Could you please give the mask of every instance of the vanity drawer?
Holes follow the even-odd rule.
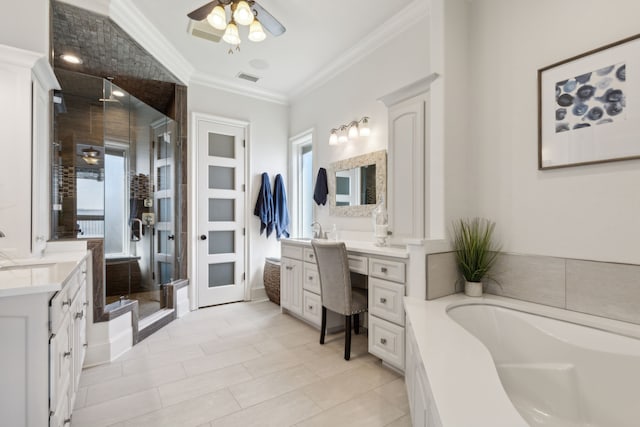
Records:
[[[303,259],[303,247],[294,245],[281,244],[281,256],[284,257],[301,260]]]
[[[374,316],[370,313],[369,315],[368,352],[380,358],[385,362],[398,368],[404,371],[405,357],[405,328]]]
[[[404,325],[405,316],[403,306],[403,299],[405,291],[405,286],[395,283],[373,278],[369,278],[368,303],[368,307],[371,314],[399,325]]]
[[[319,278],[319,274],[317,268],[315,264],[305,264],[304,266],[303,287],[304,289],[319,295],[321,291]]]
[[[322,310],[321,299],[319,295],[312,293],[308,291],[304,291],[303,296],[303,317],[312,323],[318,326],[321,324],[321,316]]]
[[[348,259],[350,271],[366,275],[368,272],[368,261],[367,257],[363,256],[349,254]]]
[[[304,248],[303,253],[303,259],[305,262],[316,263],[315,254],[313,248]]]
[[[405,264],[402,262],[386,260],[375,258],[369,258],[369,276],[376,277],[401,283],[405,283]]]

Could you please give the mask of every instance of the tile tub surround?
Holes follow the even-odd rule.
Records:
[[[256,303],[238,303],[198,310],[172,322],[137,345],[114,362],[82,371],[80,389],[73,420],[72,427],[93,426],[251,426],[324,426],[328,425],[409,426],[408,405],[403,378],[380,364],[375,357],[368,354],[366,333],[352,336],[352,359],[348,362],[342,358],[344,336],[340,333],[329,335],[324,346],[318,344],[318,331],[286,315],[282,315],[277,305],[267,301]]]
[[[614,263],[543,256],[504,253],[500,255],[485,281],[485,293],[492,294],[628,322],[640,325],[640,265]],[[460,291],[459,282],[462,278],[458,275],[454,252],[427,255],[427,299],[431,300],[455,293]]]

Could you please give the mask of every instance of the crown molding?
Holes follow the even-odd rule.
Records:
[[[39,53],[7,45],[0,44],[0,64],[7,64],[12,66],[16,66],[24,68],[32,68],[34,65],[43,55]]]
[[[42,57],[36,61],[32,69],[32,72],[36,79],[38,79],[42,85],[46,90],[54,90],[52,89],[60,90],[61,88],[53,69],[51,65],[47,60],[46,57]]]
[[[368,55],[372,53],[383,44],[396,37],[406,28],[414,25],[429,14],[429,5],[427,1],[423,0],[414,0],[408,5],[389,19],[389,20],[382,24],[373,32],[361,40],[355,45],[344,52],[341,56],[332,59],[330,63],[322,67],[320,72],[314,73],[314,76],[305,81],[307,82],[288,94],[289,98],[293,101],[298,99],[321,86],[341,73]]]
[[[280,93],[257,88],[248,87],[243,84],[238,83],[216,77],[200,72],[195,72],[190,79],[189,84],[197,84],[232,93],[245,96],[264,101],[285,105],[289,105],[289,99],[284,95]]]
[[[60,2],[64,3],[84,9],[102,15],[109,16],[109,10],[110,0],[57,0]]]
[[[173,45],[140,11],[131,0],[111,0],[109,10],[109,15],[113,20],[117,24],[145,49],[160,62],[181,81],[186,84],[194,73],[194,68],[181,54]]]

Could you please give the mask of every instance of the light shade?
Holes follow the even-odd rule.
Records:
[[[239,35],[238,29],[233,19],[227,26],[225,32],[223,36],[223,40],[228,43],[234,45],[238,45],[241,41]]]
[[[266,35],[260,22],[256,19],[254,19],[250,26],[248,38],[252,41],[254,42],[258,42],[263,41],[266,37]]]
[[[248,3],[244,0],[240,0],[237,4],[234,12],[233,13],[233,17],[236,22],[241,25],[250,25],[254,19],[254,15]]]
[[[332,129],[331,132],[329,140],[329,145],[337,145],[338,143],[338,137],[337,133],[335,129]]]
[[[362,120],[361,127],[360,125],[359,132],[360,136],[365,136],[365,137],[370,135],[370,130],[369,126],[368,117],[364,117]]]
[[[340,143],[344,143],[348,142],[348,138],[345,132],[341,131],[341,132],[338,138],[338,142]]]
[[[348,137],[349,139],[353,139],[357,138],[359,134],[358,131],[358,124],[356,123],[352,123],[349,128],[348,133]]]
[[[227,25],[226,12],[223,6],[217,5],[207,17],[207,20],[212,27],[219,30],[224,30]]]

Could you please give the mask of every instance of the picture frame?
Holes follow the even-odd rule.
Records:
[[[538,70],[538,169],[542,170],[640,158],[640,33],[627,38],[550,65]]]

